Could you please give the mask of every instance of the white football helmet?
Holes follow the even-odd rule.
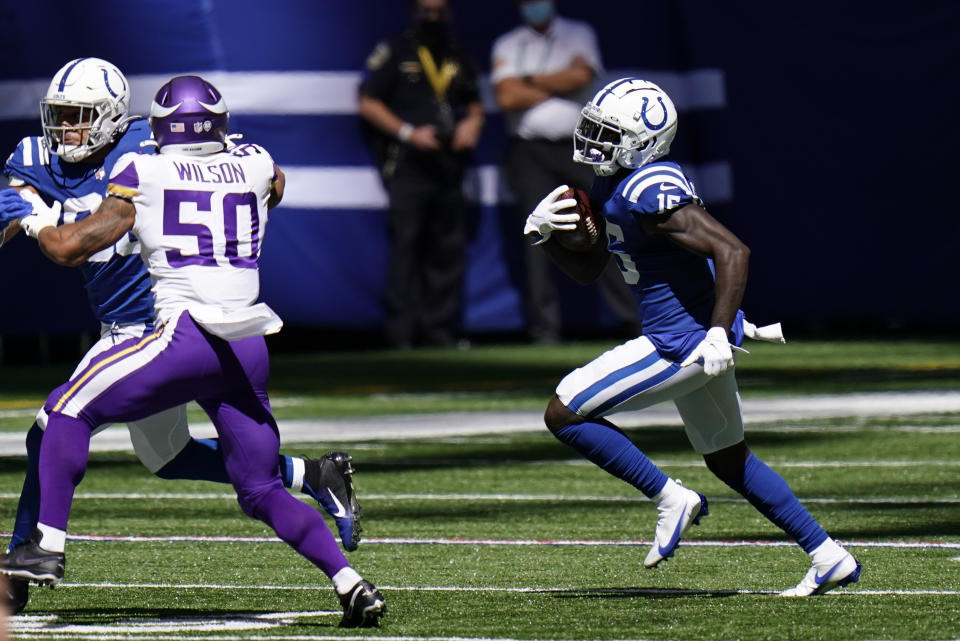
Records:
[[[128,117],[130,95],[128,82],[118,68],[109,62],[96,58],[80,58],[67,63],[55,74],[41,103],[41,120],[45,138],[50,151],[68,162],[79,162],[107,145],[124,132],[129,122],[137,117]]]
[[[635,169],[667,154],[676,132],[677,112],[669,96],[653,83],[635,78],[624,78],[610,83],[597,93],[584,107],[574,132],[574,161],[593,166],[595,173],[600,176],[613,175],[620,167]]]

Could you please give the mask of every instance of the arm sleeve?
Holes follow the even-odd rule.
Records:
[[[393,48],[388,42],[384,41],[378,44],[367,58],[359,89],[359,93],[385,102],[392,92],[396,82],[396,65],[392,64],[393,56]]]
[[[508,33],[496,39],[491,50],[491,73],[490,82],[494,85],[505,78],[514,77],[520,75],[513,62],[509,53],[510,48],[509,44]]]

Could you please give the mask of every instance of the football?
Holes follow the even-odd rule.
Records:
[[[558,200],[570,198],[576,200],[576,205],[571,209],[580,214],[580,219],[576,224],[576,228],[572,230],[560,230],[553,232],[552,236],[562,247],[575,252],[585,252],[591,249],[597,242],[599,235],[599,230],[596,217],[593,211],[589,196],[585,191],[578,189],[569,189],[558,198]]]

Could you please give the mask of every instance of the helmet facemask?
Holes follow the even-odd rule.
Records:
[[[77,162],[86,158],[111,142],[118,123],[123,118],[123,114],[111,114],[109,105],[104,104],[98,105],[43,99],[41,103],[41,119],[45,139],[50,150],[69,162]]]
[[[612,175],[618,170],[617,161],[620,152],[620,147],[622,140],[622,130],[616,123],[604,121],[602,111],[592,103],[588,103],[581,111],[581,115],[574,132],[574,161],[593,166],[595,173],[602,176]]]

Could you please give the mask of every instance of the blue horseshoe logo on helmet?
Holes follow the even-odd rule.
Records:
[[[663,118],[660,123],[656,124],[651,123],[647,118],[646,114],[649,101],[649,97],[643,97],[642,101],[641,118],[644,124],[649,130],[656,131],[662,129],[665,125],[668,118],[668,114],[662,97],[658,95],[657,99],[663,111]]]
[[[104,83],[107,90],[114,98],[118,97],[118,94],[114,92],[114,91],[110,85],[110,82],[107,69],[103,68],[105,69],[101,69],[102,73],[103,73]]]

